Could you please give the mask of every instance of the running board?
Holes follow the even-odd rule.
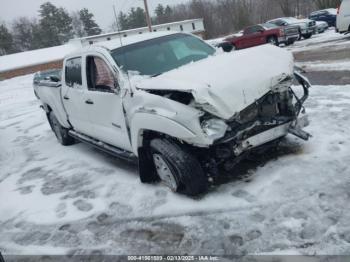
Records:
[[[110,145],[102,142],[90,137],[70,129],[69,134],[69,135],[78,140],[82,142],[90,145],[102,151],[119,158],[130,162],[137,162],[137,157],[131,152],[126,151]]]

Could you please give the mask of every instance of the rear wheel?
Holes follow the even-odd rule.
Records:
[[[277,46],[279,45],[277,38],[274,36],[272,36],[267,39],[267,43]]]
[[[222,48],[224,52],[230,52],[236,49],[234,45],[230,43],[226,42],[227,43],[223,43],[218,46]]]
[[[52,111],[51,111],[48,116],[50,125],[57,138],[57,139],[62,145],[66,146],[74,144],[75,142],[74,138],[70,137],[68,133],[69,130],[65,128],[61,125]]]
[[[174,142],[166,139],[153,139],[150,144],[151,154],[154,165],[158,176],[162,183],[173,191],[185,194],[191,196],[195,196],[205,192],[208,190],[208,180],[201,166],[196,158],[190,153],[182,147]]]

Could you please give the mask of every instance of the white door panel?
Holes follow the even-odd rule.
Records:
[[[86,107],[86,111],[88,115],[93,126],[93,137],[104,142],[126,150],[131,150],[131,146],[125,121],[124,113],[122,103],[122,99],[118,95],[111,93],[102,92],[94,91],[87,91],[87,96],[85,97],[93,103]]]

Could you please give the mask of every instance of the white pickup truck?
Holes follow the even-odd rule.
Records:
[[[220,52],[200,39],[190,34],[166,32],[162,33],[158,32],[108,41],[87,47],[66,57],[64,63],[61,78],[55,75],[36,82],[34,89],[41,102],[53,131],[61,145],[71,145],[78,141],[83,141],[123,159],[138,161],[141,182],[153,182],[160,181],[174,191],[189,195],[196,195],[206,192],[210,183],[218,177],[223,169],[230,170],[243,158],[255,149],[277,144],[276,142],[290,133],[306,140],[311,136],[300,128],[306,126],[306,121],[300,121],[299,114],[304,112],[303,104],[307,97],[310,84],[306,78],[294,70],[294,62],[291,53],[271,45],[268,45],[231,53]],[[300,86],[301,94],[292,89],[293,81]]]

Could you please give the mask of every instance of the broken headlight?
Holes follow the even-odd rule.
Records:
[[[211,119],[207,120],[204,120],[201,124],[201,126],[205,134],[210,138],[214,140],[216,140],[223,137],[225,135],[228,128],[228,125],[223,120],[219,119]]]

